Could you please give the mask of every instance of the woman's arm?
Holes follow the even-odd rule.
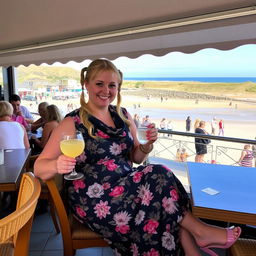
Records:
[[[54,129],[54,128],[58,126],[58,123],[56,121],[53,121],[46,123],[43,130],[41,139],[40,140],[38,139],[34,136],[32,136],[32,137],[37,145],[42,148],[44,148],[47,142],[48,141],[51,134]]]
[[[241,156],[238,162],[239,165],[241,165],[241,162],[246,155],[247,154],[245,150],[243,150],[241,154]]]
[[[41,118],[43,117],[40,118],[31,124],[31,130],[32,132],[37,130],[39,128],[43,126],[44,122],[45,121]]]
[[[23,139],[25,148],[28,149],[30,148],[30,146],[27,134],[26,130],[22,124],[21,126],[24,132],[24,136]]]
[[[139,164],[143,162],[151,151],[152,151],[153,147],[153,143],[157,140],[157,130],[153,123],[149,129],[149,135],[148,133],[149,140],[145,145],[141,145],[138,140],[137,135],[137,129],[135,124],[130,114],[128,112],[127,114],[129,119],[131,123],[130,128],[131,133],[134,140],[134,148],[132,152],[131,153],[131,160],[135,163]]]
[[[77,161],[73,158],[69,157],[63,155],[60,150],[60,142],[62,139],[64,133],[68,133],[73,134],[75,133],[75,127],[73,119],[70,117],[66,117],[52,133],[49,139],[42,152],[37,159],[34,166],[34,174],[44,180],[51,179],[54,175],[58,173],[63,174],[71,172],[75,165]]]

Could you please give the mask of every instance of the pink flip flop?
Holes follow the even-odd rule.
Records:
[[[226,244],[222,245],[212,245],[204,247],[201,247],[200,249],[205,252],[212,256],[218,256],[214,251],[209,248],[223,248],[225,249],[230,247],[236,242],[239,237],[241,233],[241,229],[240,227],[236,227],[238,228],[238,234],[237,238],[234,238],[233,231],[234,227],[229,227],[231,228],[226,228],[227,234],[227,240]]]

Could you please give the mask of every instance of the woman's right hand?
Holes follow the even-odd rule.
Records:
[[[76,159],[71,157],[66,156],[62,154],[62,155],[59,156],[57,160],[57,171],[59,174],[63,174],[70,173],[74,168],[76,164]]]

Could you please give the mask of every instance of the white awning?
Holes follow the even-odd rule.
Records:
[[[0,66],[13,66],[46,63],[50,64],[58,61],[64,63],[72,60],[80,62],[86,59],[94,59],[100,57],[112,59],[122,56],[134,58],[144,54],[150,54],[161,56],[173,51],[178,51],[189,53],[206,48],[213,48],[225,50],[231,49],[241,45],[256,43],[256,17],[255,0],[217,0],[213,1],[197,0],[192,1],[186,0],[162,0],[158,1],[152,0],[129,1],[123,0],[94,1],[84,0],[69,1],[65,0],[49,0],[39,1],[21,0],[14,3],[10,1],[4,1],[1,6],[0,24],[1,28],[0,53]]]

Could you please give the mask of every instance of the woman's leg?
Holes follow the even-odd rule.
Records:
[[[196,158],[196,162],[200,162],[198,163],[203,162],[203,159],[204,155],[197,155]]]
[[[199,249],[193,237],[186,229],[181,227],[180,230],[180,236],[181,244],[185,254],[185,256],[201,256]]]
[[[184,228],[189,231],[190,234],[192,235],[196,242],[199,247],[204,247],[213,245],[213,247],[217,245],[225,245],[227,241],[227,232],[225,228],[209,225],[201,221],[197,218],[193,216],[191,212],[187,212],[182,220],[179,224]],[[239,235],[239,228],[235,227],[233,230],[234,239],[236,239]]]

